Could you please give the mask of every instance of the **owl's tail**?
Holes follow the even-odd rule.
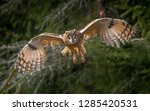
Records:
[[[20,72],[25,73],[23,72],[28,72],[38,70],[38,71],[43,67],[44,67],[45,62],[46,60],[46,56],[45,51],[43,47],[39,47],[37,48],[29,44],[28,44],[24,46],[18,55],[15,65],[15,69],[16,69]]]

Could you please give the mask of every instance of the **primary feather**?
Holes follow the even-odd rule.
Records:
[[[99,18],[101,19],[97,19],[93,21],[86,26],[82,29],[79,31],[82,33],[88,38],[90,38],[96,35],[101,37],[101,38],[106,44],[111,46],[114,47],[120,47],[120,44],[124,44],[130,40],[132,36],[134,36],[135,31],[134,28],[125,21],[120,19],[106,18]]]
[[[22,49],[18,55],[15,65],[15,68],[19,71],[24,73],[24,72],[28,71],[31,72],[29,71],[39,70],[44,66],[46,59],[46,55],[45,51],[43,47],[48,45],[51,44],[49,45],[56,44],[63,44],[63,41],[60,35],[55,34],[51,33],[43,33],[37,36],[32,38]]]

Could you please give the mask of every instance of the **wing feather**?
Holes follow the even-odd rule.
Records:
[[[39,70],[44,66],[46,59],[46,55],[45,51],[43,47],[49,45],[54,44],[52,45],[63,44],[65,43],[63,41],[61,35],[50,33],[43,33],[34,37],[23,47],[18,55],[15,65],[15,68],[19,71],[23,73],[25,73],[27,71],[32,71]]]
[[[35,47],[45,46],[53,44],[52,45],[64,44],[63,40],[61,35],[52,33],[43,33],[39,35],[32,38],[29,43],[30,43]]]
[[[120,44],[126,44],[124,43],[129,42],[129,40],[133,37],[135,32],[134,28],[125,21],[120,19],[104,18],[99,18],[101,19],[97,19],[93,21],[86,26],[82,29],[79,31],[85,35],[85,37],[90,38],[94,36],[95,35],[100,36],[104,42],[108,45],[113,46],[111,47],[117,46],[115,47],[120,47]]]

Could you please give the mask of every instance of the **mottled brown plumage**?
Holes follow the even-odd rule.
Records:
[[[77,31],[76,29],[68,31],[61,35],[52,33],[43,33],[32,38],[22,49],[18,55],[18,57],[15,64],[15,68],[22,72],[36,70],[40,70],[43,65],[44,67],[44,64],[46,60],[46,55],[45,51],[43,47],[49,45],[57,45],[57,44],[61,45],[61,44],[65,45],[65,47],[62,51],[61,53],[64,55],[66,55],[68,53],[72,55],[72,59],[74,63],[76,63],[78,57],[80,58],[81,62],[85,62],[85,56],[86,50],[84,46],[84,42],[82,42],[86,39],[93,38],[91,37],[97,36],[101,38],[103,42],[112,47],[120,47],[121,44],[124,44],[130,40],[134,35],[135,31],[131,25],[130,25],[125,21],[120,19],[104,18],[99,18],[101,19],[97,19],[91,22],[86,26],[82,29]]]

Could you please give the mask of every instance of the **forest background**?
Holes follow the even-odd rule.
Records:
[[[85,44],[87,50],[86,59],[86,63],[83,64],[79,62],[78,64],[73,64],[70,58],[64,58],[60,53],[62,46],[56,46],[55,48],[49,47],[46,49],[48,53],[48,58],[46,65],[44,69],[40,71],[27,76],[17,73],[15,75],[11,80],[6,88],[3,93],[76,93],[84,93],[88,94],[93,93],[150,93],[150,7],[149,9],[150,4],[149,0],[108,0],[106,11],[106,17],[120,18],[128,21],[130,24],[134,26],[137,32],[136,37],[141,39],[140,40],[134,41],[120,48],[111,48],[102,43],[99,39],[95,37]],[[99,5],[97,0],[1,0],[0,3],[0,86],[4,85],[4,80],[8,78],[8,75],[12,67],[16,60],[17,54],[24,45],[34,36],[39,34],[43,32],[49,32],[61,34],[65,32],[64,31],[72,29],[80,29],[93,20],[99,18]]]

